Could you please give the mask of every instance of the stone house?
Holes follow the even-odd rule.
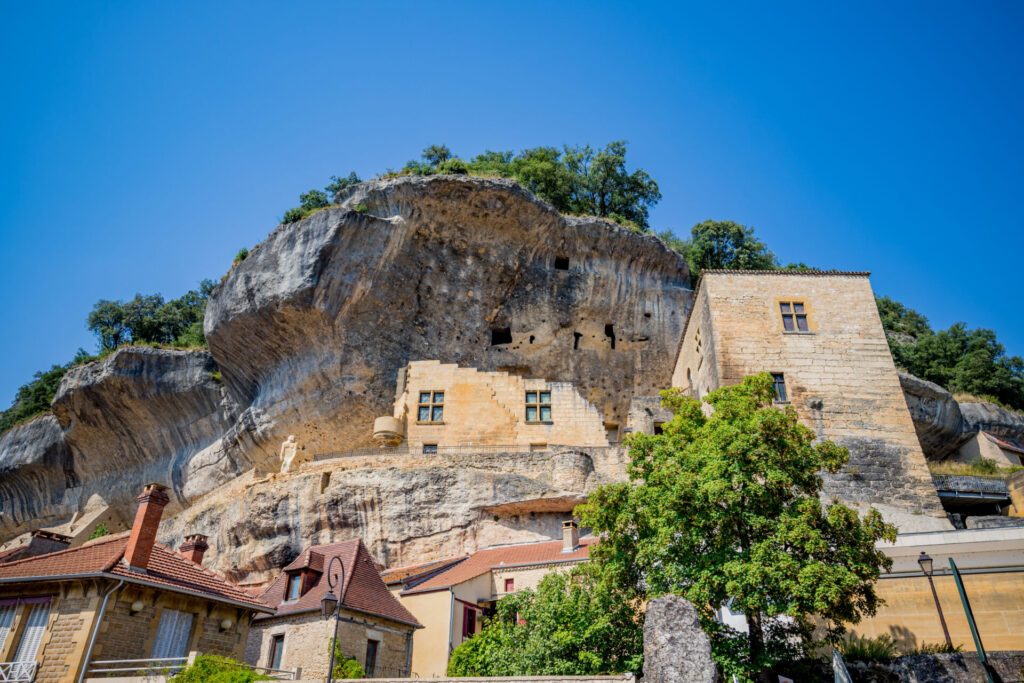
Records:
[[[285,567],[263,592],[262,599],[277,610],[273,615],[261,615],[254,620],[246,651],[246,661],[253,665],[282,669],[301,668],[303,678],[326,678],[335,619],[324,619],[321,614],[321,601],[329,589],[328,570],[341,586],[335,590],[342,607],[338,633],[338,643],[343,654],[359,661],[369,677],[403,677],[408,675],[413,657],[413,632],[422,627],[416,618],[391,594],[381,578],[379,569],[360,539],[354,539],[338,543],[311,546]],[[343,582],[337,574],[337,563],[331,567],[334,557],[344,568]]]
[[[990,460],[1000,467],[1017,466],[1024,464],[1024,443],[1009,437],[1001,437],[985,431],[980,431],[960,447],[956,457],[958,461],[969,463],[981,459]]]
[[[0,681],[81,681],[102,666],[97,661],[163,658],[184,658],[192,651],[242,658],[252,615],[272,612],[262,601],[201,565],[206,545],[204,536],[188,536],[178,552],[155,542],[158,523],[169,498],[163,485],[149,484],[138,498],[139,506],[131,531],[94,540],[77,547],[0,563]]]
[[[618,439],[618,425],[606,424],[599,410],[582,396],[572,383],[525,378],[506,372],[486,372],[433,360],[411,362],[399,372],[393,415],[379,418],[374,423],[374,440],[381,444],[395,445],[405,442],[413,452],[433,453],[452,447],[477,447],[500,446],[546,450],[549,445],[607,446]]]
[[[590,546],[598,540],[594,537],[580,538],[575,521],[566,521],[563,526],[563,540],[504,545],[484,549],[458,559],[442,571],[410,571],[405,568],[392,570],[391,577],[403,575],[400,601],[425,627],[415,634],[411,674],[423,678],[446,676],[449,655],[453,649],[479,631],[483,617],[493,612],[494,603],[502,597],[527,588],[535,588],[543,577],[552,571],[565,570],[588,559]]]

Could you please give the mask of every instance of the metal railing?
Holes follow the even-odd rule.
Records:
[[[403,667],[393,667],[383,666],[378,664],[374,668],[372,672],[366,672],[366,678],[374,679],[375,678],[391,679],[408,678],[418,678],[418,675],[414,674],[411,677],[407,669]]]
[[[0,683],[29,683],[34,680],[38,663],[34,662],[0,662]]]
[[[256,672],[267,676],[272,679],[279,680],[298,680],[300,669],[291,670],[289,669],[276,669],[251,665],[247,665],[248,668]]]
[[[313,456],[314,462],[345,458],[376,456],[454,455],[472,453],[547,453],[559,449],[588,449],[617,447],[621,445],[621,441],[609,441],[607,445],[546,444],[541,448],[527,444],[465,444],[445,446],[439,445],[433,450],[425,452],[421,447],[414,448],[407,445],[388,447],[367,447],[340,452],[319,453]]]
[[[87,671],[87,680],[101,679],[110,676],[137,676],[164,680],[190,666],[195,660],[199,653],[192,652],[188,657],[137,659],[102,660],[92,660]],[[276,669],[246,665],[250,669],[276,680],[298,680],[299,670]],[[31,681],[31,678],[23,679],[5,679],[0,676],[0,683],[7,681]]]
[[[941,493],[948,492],[952,495],[967,495],[971,494],[983,496],[1008,497],[1008,484],[1003,480],[999,479],[966,475],[945,475],[937,474],[932,477],[935,488]]]

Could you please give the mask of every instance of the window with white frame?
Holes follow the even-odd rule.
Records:
[[[156,659],[185,657],[188,653],[188,646],[194,615],[190,613],[168,609],[164,609],[161,615],[153,648],[151,658]]]

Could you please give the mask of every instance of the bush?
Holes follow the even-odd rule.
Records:
[[[340,643],[335,643],[333,679],[354,679],[365,678],[366,674],[362,665],[354,658],[345,655],[342,651]]]
[[[105,536],[109,534],[109,528],[105,522],[100,522],[94,529],[90,535],[89,534],[88,540],[94,540]]]
[[[888,635],[882,635],[875,638],[864,636],[850,635],[838,645],[838,649],[846,660],[851,661],[878,662],[889,662],[898,656],[897,646],[893,638]]]
[[[11,405],[8,409],[0,412],[0,434],[16,425],[48,412],[56,392],[65,373],[74,366],[88,362],[97,358],[80,348],[72,361],[64,365],[53,365],[49,370],[36,372],[31,380],[19,388]]]
[[[945,654],[961,653],[963,649],[963,645],[957,645],[951,646],[945,643],[936,643],[932,644],[926,643],[922,643],[921,645],[905,652],[905,656]]]
[[[457,175],[467,175],[469,172],[469,167],[467,163],[461,159],[455,158],[453,159],[448,159],[439,164],[436,169],[436,174]]]
[[[245,260],[249,254],[249,250],[243,247],[237,252],[232,265],[235,265]]]
[[[254,681],[271,680],[269,676],[259,674],[238,661],[225,657],[214,655],[200,655],[195,660],[193,664],[170,679],[175,683],[250,683]]]

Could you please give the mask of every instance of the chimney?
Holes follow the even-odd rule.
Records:
[[[579,546],[579,532],[577,522],[572,519],[563,521],[562,525],[563,539],[563,553],[570,553],[575,551]]]
[[[179,551],[185,558],[196,564],[202,564],[205,551],[209,548],[206,536],[201,534],[186,535],[184,541],[180,546]]]
[[[129,567],[138,570],[145,570],[149,561],[164,507],[168,504],[170,499],[166,492],[167,487],[157,483],[151,483],[146,485],[143,491],[137,498],[139,504],[125,551],[124,558]]]

